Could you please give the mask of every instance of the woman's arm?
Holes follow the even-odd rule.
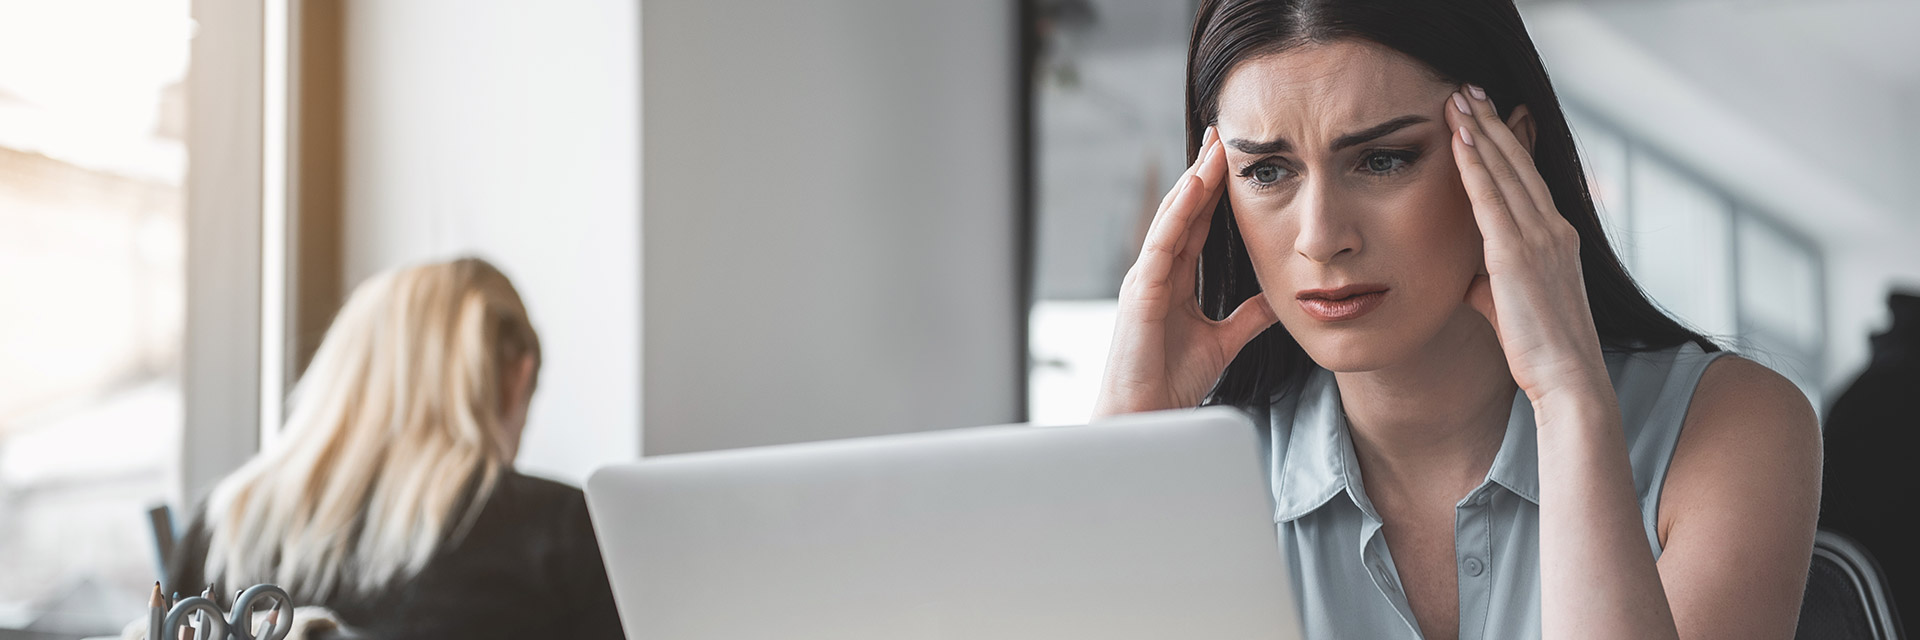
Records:
[[[1590,396],[1552,404],[1535,403],[1539,434],[1541,610],[1544,638],[1679,638],[1673,613],[1644,532],[1617,403],[1601,399],[1597,391]],[[1614,396],[1610,386],[1605,389],[1605,398]]]
[[[1658,527],[1663,553],[1654,565],[1644,537],[1616,411],[1571,412],[1554,427],[1541,417],[1541,468],[1561,471],[1541,476],[1543,619],[1550,625],[1546,637],[1655,637],[1748,639],[1793,638],[1810,560],[1819,496],[1820,438],[1816,419],[1803,394],[1783,377],[1751,361],[1731,356],[1712,363],[1697,388],[1661,496]],[[1648,584],[1646,571],[1656,568],[1658,583]]]
[[[1238,352],[1278,318],[1260,293],[1241,303],[1226,319],[1212,321],[1200,309],[1196,292],[1199,255],[1208,236],[1213,215],[1227,179],[1226,159],[1215,129],[1208,126],[1195,161],[1164,198],[1151,223],[1136,263],[1129,269],[1122,282],[1116,324],[1093,415],[1094,419],[1118,414],[1198,406]]]
[[[1665,550],[1657,563],[1681,638],[1792,638],[1808,573],[1820,495],[1821,437],[1814,412],[1802,392],[1784,377],[1756,363],[1740,358],[1723,358],[1710,365],[1695,393],[1664,487],[1659,508],[1659,533]]]
[[[1492,323],[1516,382],[1532,402],[1537,421],[1540,476],[1541,615],[1544,638],[1567,638],[1790,637],[1808,562],[1818,481],[1818,433],[1797,389],[1739,365],[1715,365],[1700,386],[1664,494],[1662,529],[1672,537],[1658,565],[1646,542],[1616,397],[1608,377],[1580,271],[1580,237],[1557,209],[1531,158],[1532,122],[1523,104],[1504,123],[1480,89],[1470,86],[1450,98],[1449,123],[1456,128],[1452,149],[1484,240],[1487,273],[1469,288],[1466,300]]]

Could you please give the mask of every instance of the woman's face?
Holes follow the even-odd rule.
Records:
[[[1317,364],[1335,371],[1366,371],[1386,367],[1420,352],[1444,334],[1485,327],[1485,321],[1463,302],[1468,286],[1483,264],[1481,239],[1451,151],[1451,133],[1442,110],[1455,87],[1438,79],[1414,59],[1374,43],[1345,40],[1327,44],[1311,44],[1241,62],[1229,72],[1220,92],[1216,132],[1226,142],[1227,194],[1260,285],[1279,320]]]

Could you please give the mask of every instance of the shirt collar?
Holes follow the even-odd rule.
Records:
[[[1534,411],[1524,392],[1516,391],[1502,443],[1489,469],[1488,480],[1499,484],[1538,506],[1539,491],[1537,429]]]
[[[1273,459],[1280,463],[1273,465],[1272,485],[1276,488],[1276,521],[1291,521],[1313,511],[1345,491],[1363,511],[1377,519],[1363,491],[1353,490],[1363,487],[1343,408],[1331,372],[1316,368],[1298,391],[1291,406],[1273,413]],[[1280,430],[1284,420],[1287,427],[1283,434]]]
[[[1529,400],[1521,390],[1516,392],[1502,444],[1489,470],[1488,480],[1497,483],[1538,506],[1539,502],[1539,472],[1536,416]],[[1603,352],[1611,383],[1616,389],[1620,388],[1627,361],[1637,352],[1630,350],[1609,350]],[[1684,354],[1686,347],[1698,348],[1689,343],[1681,347]]]
[[[1331,372],[1316,368],[1289,403],[1279,403],[1271,415],[1272,443],[1272,479],[1276,504],[1275,519],[1279,522],[1295,520],[1315,510],[1343,492],[1370,518],[1378,519],[1364,489],[1345,414]],[[1524,393],[1516,391],[1501,445],[1490,468],[1486,479],[1538,505],[1539,491],[1537,437],[1534,411]]]

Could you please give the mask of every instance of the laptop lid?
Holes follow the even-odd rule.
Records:
[[[1128,416],[1090,426],[1033,428],[1020,425],[972,428],[653,458],[601,468],[587,482],[588,503],[627,633],[634,640],[793,638],[894,640],[976,638],[1004,639],[1298,638],[1299,624],[1271,517],[1273,506],[1256,429],[1239,411],[1213,408]]]

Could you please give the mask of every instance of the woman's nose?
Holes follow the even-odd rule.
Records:
[[[1341,256],[1357,252],[1361,247],[1361,238],[1352,218],[1341,214],[1337,188],[1319,179],[1312,179],[1302,186],[1303,192],[1297,195],[1294,203],[1298,210],[1299,229],[1294,246],[1297,253],[1315,263],[1326,264]]]

